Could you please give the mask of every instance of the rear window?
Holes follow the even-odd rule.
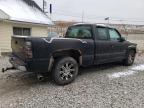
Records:
[[[92,33],[91,26],[72,26],[74,27],[69,27],[67,32],[66,35],[67,38],[91,38],[92,37]]]

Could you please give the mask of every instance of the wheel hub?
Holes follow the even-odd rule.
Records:
[[[134,60],[134,54],[130,54],[129,57],[128,61],[129,59],[129,63],[132,63]]]
[[[74,70],[75,72],[74,65],[71,63],[67,63],[63,65],[62,64],[60,71],[61,79],[65,80],[63,79],[67,80],[71,78],[72,76],[73,78]]]

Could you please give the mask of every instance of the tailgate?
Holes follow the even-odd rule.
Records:
[[[11,41],[12,53],[22,59],[25,59],[25,51],[24,53],[25,43],[26,37],[15,37],[13,35]]]

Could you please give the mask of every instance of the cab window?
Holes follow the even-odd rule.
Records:
[[[120,34],[114,29],[109,29],[110,40],[115,41],[121,40],[120,39]]]
[[[86,39],[88,38],[92,38],[92,33],[91,26],[85,26],[87,25],[83,26],[75,26],[68,28],[68,32],[67,30],[66,37],[69,38],[86,38]]]
[[[98,40],[108,40],[109,39],[108,36],[107,28],[103,27],[97,27],[97,30],[96,28],[98,35]]]

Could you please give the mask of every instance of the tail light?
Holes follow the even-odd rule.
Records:
[[[24,51],[25,49],[25,54],[26,58],[33,58],[32,45],[32,43],[30,42],[26,42],[25,44],[25,48]]]

